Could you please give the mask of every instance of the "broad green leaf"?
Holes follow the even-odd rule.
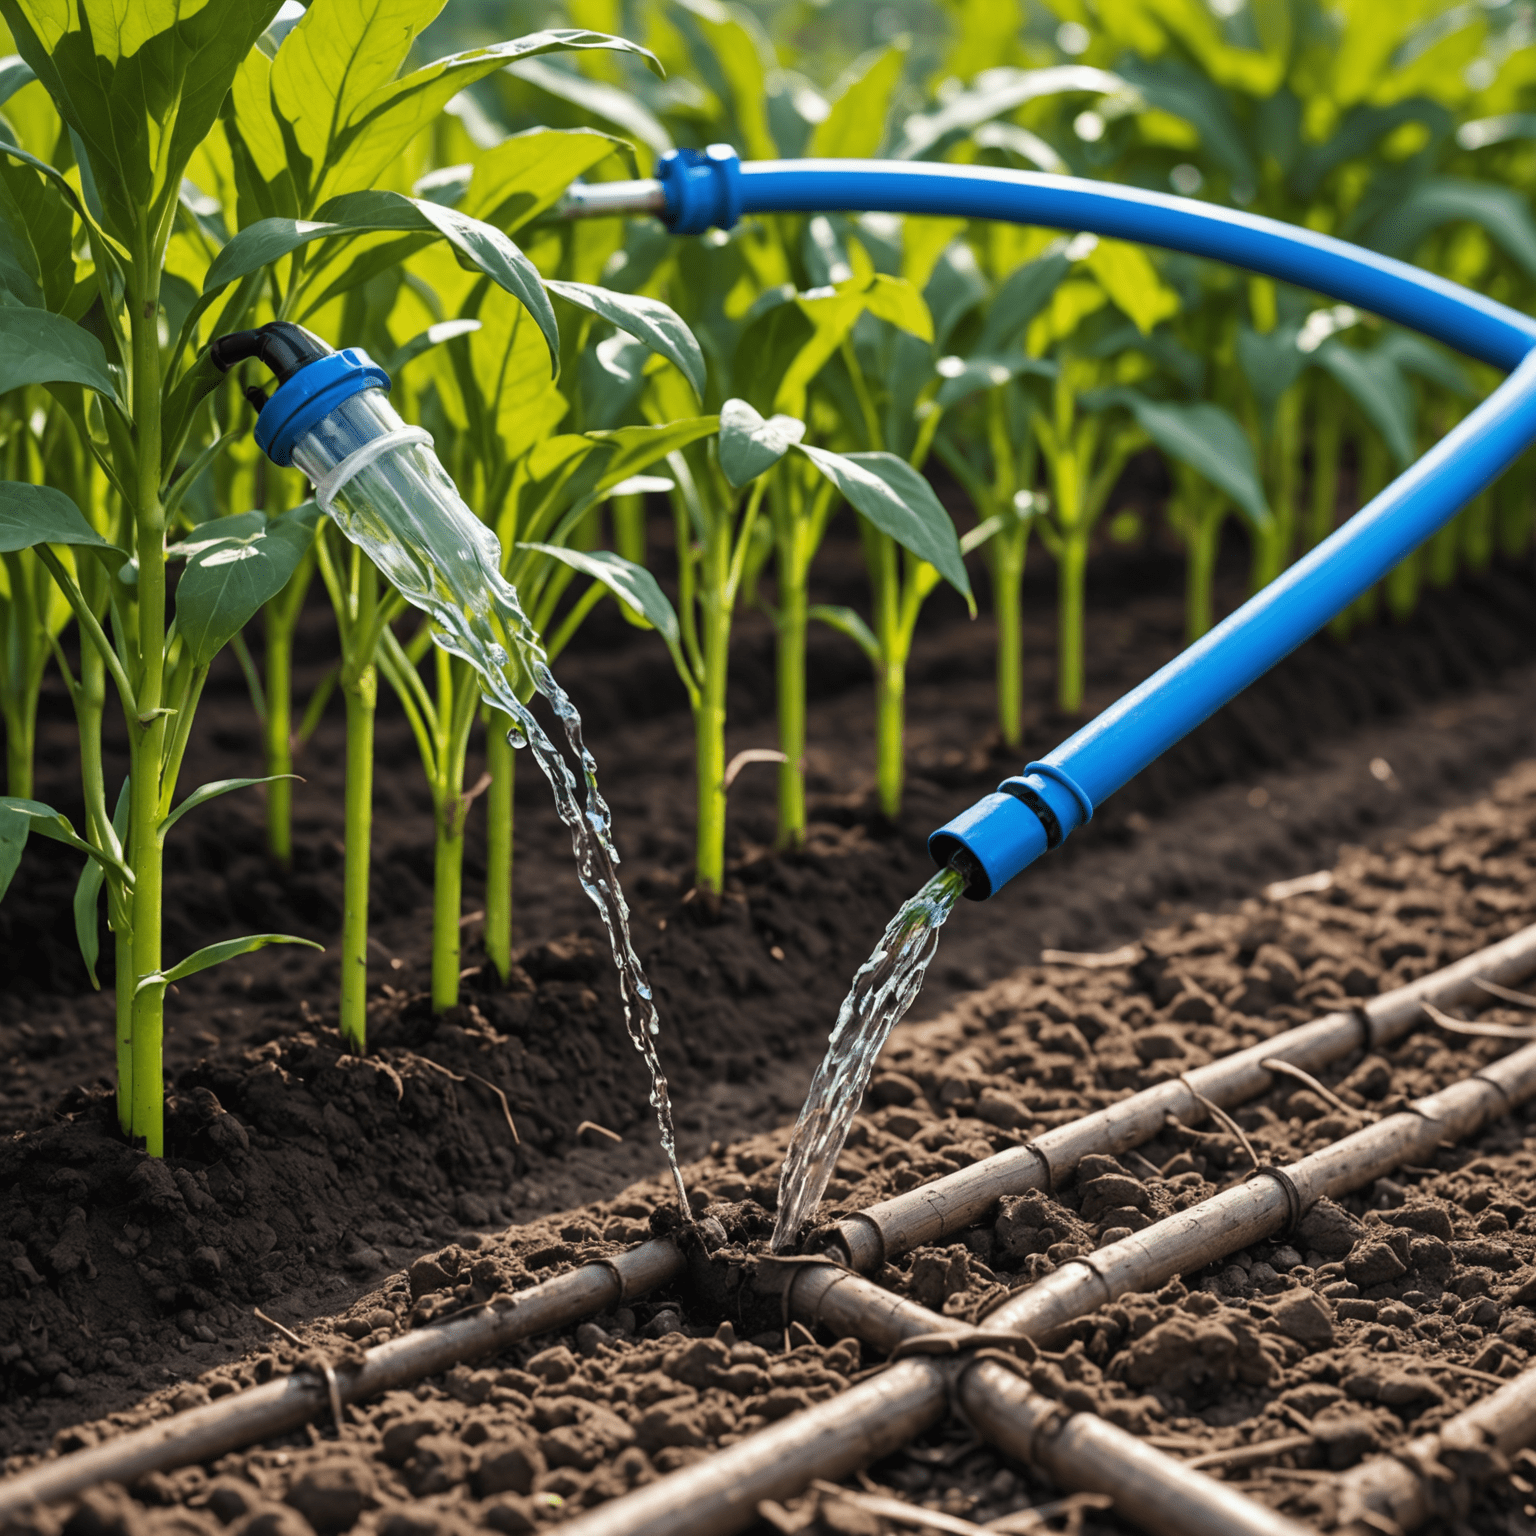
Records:
[[[614,449],[604,466],[596,489],[606,495],[614,487],[674,452],[716,432],[719,424],[719,416],[708,415],[674,421],[657,426],[632,426],[592,432],[584,435]]]
[[[1326,341],[1313,356],[1349,394],[1385,442],[1399,469],[1404,468],[1415,458],[1413,400],[1405,379],[1393,359],[1378,349],[1370,351],[1352,348],[1337,340]]]
[[[1058,371],[1053,361],[1031,358],[1016,350],[998,355],[979,355],[968,358],[949,357],[940,359],[937,370],[944,381],[935,399],[939,407],[947,409],[973,394],[986,389],[999,387],[1023,373],[1052,379]]]
[[[540,552],[597,581],[607,588],[624,604],[647,621],[647,626],[655,628],[671,650],[677,650],[680,644],[680,629],[675,610],[652,574],[644,568],[608,551],[584,551],[540,543],[519,544],[518,548]]]
[[[235,535],[199,537],[175,592],[177,630],[199,665],[208,665],[227,641],[252,618],[265,602],[282,590],[310,546],[321,514],[312,502],[267,522],[260,530]],[[209,535],[217,534],[218,521],[206,528]]]
[[[73,913],[78,945],[93,988],[100,989],[95,967],[99,957],[100,948],[98,918],[99,895],[104,882],[105,868],[97,859],[88,859],[83,867],[73,900]],[[127,835],[130,807],[129,780],[124,778],[113,817],[113,828],[119,854]]]
[[[187,161],[211,129],[239,66],[280,6],[277,0],[74,0],[0,0],[0,10],[20,52],[85,150],[108,225],[128,240],[175,199]]]
[[[513,462],[552,434],[568,410],[568,401],[551,379],[547,349],[540,331],[526,309],[501,293],[487,293],[479,310],[481,328],[449,349],[460,390],[488,463],[500,455]]]
[[[674,20],[703,44],[694,48],[695,62],[708,84],[719,89],[733,111],[733,140],[739,145],[745,159],[773,159],[779,150],[768,123],[765,72],[774,50],[751,13],[743,9],[732,12],[715,0],[681,0],[674,13]]]
[[[1450,393],[1470,399],[1477,393],[1466,371],[1454,358],[1422,336],[1395,328],[1389,330],[1375,349],[1376,353],[1388,359],[1399,368],[1432,382]]]
[[[370,187],[454,96],[473,82],[519,61],[554,52],[612,49],[643,57],[660,70],[649,51],[620,37],[578,29],[552,29],[439,59],[373,92],[350,117],[331,147],[321,189],[333,193]]]
[[[558,333],[554,316],[537,271],[511,239],[492,226],[454,210],[389,191],[347,193],[322,207],[316,220],[266,218],[240,231],[220,252],[210,266],[203,290],[208,294],[277,260],[312,241],[333,237],[346,237],[367,231],[394,231],[443,236],[466,265],[484,274],[521,301],[539,323],[553,362],[558,356]]]
[[[64,309],[74,292],[75,265],[72,252],[74,217],[72,205],[54,181],[14,156],[0,152],[0,283],[23,305],[57,312]]]
[[[295,944],[321,951],[325,947],[314,941],[290,935],[267,933],[238,938],[207,946],[193,953],[165,972],[141,977],[135,989],[136,994],[152,986],[173,983],[230,959],[249,953],[271,944]]]
[[[676,365],[701,399],[706,391],[705,366],[701,349],[691,330],[670,307],[658,300],[576,282],[549,279],[544,283],[548,291],[610,322]]]
[[[880,147],[891,102],[905,65],[906,49],[894,45],[858,58],[844,77],[827,116],[814,129],[806,152],[810,157],[865,158],[874,156]]]
[[[747,401],[736,398],[724,402],[720,412],[718,459],[722,471],[731,485],[738,488],[755,479],[773,466],[805,435],[805,424],[796,418],[780,414],[765,420]]]
[[[882,664],[879,643],[863,618],[852,608],[840,605],[812,605],[807,610],[807,619],[824,623],[853,640],[861,649],[873,667],[879,668]]]
[[[658,158],[675,147],[667,129],[632,93],[615,86],[555,67],[535,58],[507,66],[508,73],[546,93],[569,103],[610,124],[644,145]]]
[[[132,883],[132,874],[122,862],[110,852],[98,849],[76,835],[68,818],[53,808],[40,802],[12,797],[0,797],[0,898],[4,895],[13,876],[29,833],[36,833],[65,844],[108,866]]]
[[[177,821],[190,811],[217,797],[235,790],[273,782],[284,779],[300,781],[300,776],[293,774],[280,774],[263,777],[247,778],[233,778],[220,781],[213,781],[200,786],[183,800],[166,818],[160,825],[160,834],[162,838]]]
[[[1267,433],[1280,397],[1297,381],[1313,360],[1313,356],[1298,349],[1299,326],[1287,322],[1266,333],[1259,333],[1246,324],[1238,325],[1236,350],[1239,363],[1260,407]]]
[[[876,273],[864,295],[865,310],[876,318],[886,321],[924,341],[931,342],[935,339],[932,318],[918,290],[904,279]]]
[[[102,344],[90,332],[60,315],[43,310],[0,305],[0,394],[28,384],[80,383],[117,403],[118,398]]]
[[[920,559],[931,564],[975,607],[954,524],[926,480],[907,462],[883,451],[843,455],[802,443],[798,448],[838,489],[857,512]]]
[[[1177,293],[1162,282],[1150,259],[1140,246],[1121,241],[1101,238],[1086,258],[1085,264],[1118,308],[1132,320],[1143,334],[1150,332],[1159,322],[1177,313],[1180,307]]]
[[[1479,225],[1529,277],[1536,276],[1536,223],[1524,194],[1511,187],[1451,177],[1430,177],[1420,182],[1371,227],[1370,243],[1383,251],[1409,258],[1428,235],[1445,224],[1464,221]]]
[[[13,481],[0,481],[0,553],[9,553],[46,543],[88,547],[110,551],[121,557],[121,552],[93,530],[74,501],[63,492],[53,487]],[[0,309],[0,319],[8,312]]]
[[[1018,345],[1024,329],[1045,306],[1072,266],[1071,260],[1062,252],[1054,252],[1027,263],[1013,272],[998,288],[986,313],[982,334],[975,348],[977,354],[993,355]]]
[[[463,212],[510,232],[546,211],[558,201],[572,183],[620,149],[629,149],[625,142],[591,129],[560,130],[537,128],[513,135],[478,157],[461,206]]]
[[[739,395],[752,401],[761,409],[773,410],[776,395],[792,363],[816,335],[816,328],[799,303],[794,302],[794,290],[789,287],[787,301],[781,293],[774,294],[782,301],[766,306],[742,331],[736,344],[731,366],[731,385]]]
[[[1272,519],[1249,440],[1237,420],[1225,409],[1209,402],[1187,403],[1155,401],[1130,389],[1101,391],[1102,396],[1112,396],[1130,408],[1142,428],[1158,447],[1225,493],[1238,506],[1253,527],[1266,528]]]

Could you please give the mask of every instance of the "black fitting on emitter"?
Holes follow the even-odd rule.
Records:
[[[334,349],[322,340],[298,325],[288,321],[272,321],[256,329],[231,333],[217,338],[210,344],[209,355],[216,367],[225,372],[240,362],[255,359],[263,363],[281,385],[306,365],[334,353]],[[259,402],[247,390],[247,397],[258,412],[267,399],[264,394]]]

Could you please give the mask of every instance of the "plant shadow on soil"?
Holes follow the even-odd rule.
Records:
[[[207,1369],[259,1337],[253,1303],[293,1319],[337,1308],[433,1244],[607,1195],[659,1166],[643,1070],[622,1029],[611,968],[542,782],[526,769],[518,786],[517,965],[508,987],[492,982],[468,917],[463,1005],[435,1020],[426,1005],[431,813],[404,719],[380,708],[373,887],[375,987],[367,1061],[343,1056],[329,1014],[337,983],[334,958],[273,949],[186,982],[168,1003],[169,1157],[157,1164],[121,1144],[112,1118],[110,993],[90,993],[72,942],[73,863],[35,838],[0,919],[0,953],[17,959],[0,1008],[0,1128],[0,1365],[7,1387],[0,1439],[12,1451],[40,1448],[58,1427],[113,1410],[170,1377]],[[688,1153],[792,1117],[851,974],[896,906],[926,878],[925,833],[1073,728],[1037,707],[1023,748],[1003,751],[992,727],[991,630],[939,596],[911,667],[908,807],[895,827],[872,812],[873,729],[867,669],[841,638],[819,637],[811,653],[811,833],[803,853],[772,855],[772,773],[750,768],[732,792],[732,870],[720,919],[708,922],[686,894],[692,828],[691,725],[660,647],[647,648],[604,609],[557,668],[585,715],[613,813],[638,935],[663,1013],[662,1047]],[[1341,844],[1420,822],[1536,748],[1525,696],[1536,673],[1530,569],[1501,569],[1428,597],[1411,624],[1367,629],[1348,645],[1314,640],[1127,787],[1057,856],[1051,874],[955,918],[916,1018],[1037,958],[1041,946],[1088,949],[1125,942],[1156,918],[1231,902],[1264,882],[1329,864]],[[301,756],[292,869],[265,856],[257,807],[220,799],[183,824],[168,856],[167,951],[172,957],[231,932],[284,930],[334,942],[340,911],[341,722],[333,710]],[[1178,561],[1113,559],[1094,571],[1088,633],[1089,711],[1102,707],[1181,648]],[[183,784],[257,771],[259,735],[236,667],[212,677]],[[772,645],[766,620],[745,616],[733,661],[731,751],[772,742]],[[67,709],[51,692],[42,727],[37,795],[77,815]],[[1049,574],[1031,576],[1028,698],[1050,698]],[[852,538],[833,543],[818,600],[857,601],[861,582]],[[299,691],[312,687],[330,662],[327,616],[309,613]],[[471,823],[469,887],[480,878]]]

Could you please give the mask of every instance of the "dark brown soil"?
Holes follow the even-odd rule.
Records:
[[[1434,1427],[1527,1365],[1536,1351],[1536,1111],[1524,1109],[1472,1140],[1309,1212],[1291,1237],[1236,1253],[1151,1295],[1127,1296],[1024,1356],[1035,1389],[1187,1455],[1302,1434],[1308,1443],[1226,1476],[1257,1498],[1324,1527],[1335,1514],[1328,1475]],[[305,1536],[350,1530],[393,1536],[533,1531],[695,1460],[843,1387],[866,1363],[856,1342],[782,1331],[775,1301],[757,1291],[752,1262],[769,1230],[784,1129],[716,1146],[687,1170],[696,1205],[721,1218],[734,1242],[679,1285],[579,1327],[350,1410],[346,1441],[316,1431],[83,1499],[64,1531]],[[1146,932],[1126,963],[1107,969],[1033,965],[893,1037],[820,1214],[827,1218],[925,1182],[1209,1059],[1449,962],[1536,919],[1536,761],[1506,777],[1488,798],[1339,860],[1327,892],[1243,903]],[[1173,1128],[1120,1159],[1091,1157],[1056,1195],[1014,1196],[958,1242],[905,1255],[874,1278],[925,1305],[966,1321],[1062,1262],[1207,1197],[1249,1166],[1233,1135]],[[499,1290],[515,1290],[644,1237],[667,1189],[656,1177],[611,1198],[486,1239],[472,1234],[421,1257],[333,1317],[301,1326],[303,1350],[279,1343],[165,1388],[109,1422],[60,1434],[61,1451],[304,1364],[315,1349],[335,1358]],[[1289,1083],[1235,1113],[1261,1158],[1287,1162],[1474,1070],[1511,1046],[1423,1030],[1382,1054],[1349,1056],[1322,1077],[1348,1113]],[[849,1483],[979,1521],[1055,1497],[1033,1472],[1005,1462],[953,1422]],[[1529,1483],[1518,1471],[1485,1486],[1449,1482],[1435,1529],[1521,1534],[1536,1528]],[[815,1493],[768,1513],[761,1527],[825,1535],[894,1530],[842,1494]],[[1485,1020],[1528,1023],[1531,1011],[1497,1004],[1480,1011]],[[253,1154],[230,1145],[221,1162],[242,1176]],[[1115,1519],[1089,1511],[1083,1529],[1123,1532]]]
[[[508,989],[472,973],[461,1009],[434,1020],[425,1004],[431,817],[403,718],[381,710],[373,893],[377,968],[369,1061],[342,1056],[334,1029],[335,957],[276,948],[186,982],[168,1004],[169,1153],[160,1165],[123,1146],[112,1125],[110,996],[90,993],[71,939],[72,857],[35,839],[0,916],[0,951],[14,967],[0,1005],[0,1128],[0,1372],[0,1446],[39,1449],[56,1430],[237,1355],[261,1335],[252,1303],[294,1321],[344,1306],[429,1247],[608,1195],[658,1166],[643,1076],[621,1027],[610,970],[542,783],[525,771],[518,802],[520,969]],[[813,655],[812,837],[803,855],[772,856],[772,774],[749,768],[732,794],[732,880],[720,921],[685,900],[691,849],[691,729],[663,657],[605,618],[559,666],[587,717],[617,824],[641,945],[663,1006],[663,1048],[690,1153],[792,1117],[848,979],[896,905],[926,877],[925,833],[1072,727],[1042,710],[1020,752],[1000,751],[991,727],[991,633],[936,601],[912,668],[908,809],[894,828],[872,814],[872,714],[863,662],[838,639],[819,641]],[[1266,882],[1332,863],[1342,842],[1375,841],[1479,790],[1536,744],[1528,701],[1536,675],[1531,573],[1522,568],[1430,596],[1412,624],[1309,645],[1125,790],[1069,847],[995,901],[957,915],[916,1018],[1009,973],[1047,947],[1107,948],[1181,912],[1233,902]],[[170,859],[166,949],[171,957],[228,934],[277,928],[332,942],[339,924],[342,734],[334,711],[304,754],[291,871],[265,856],[256,801],[218,800],[182,825]],[[1089,630],[1090,710],[1102,706],[1180,648],[1176,563],[1109,563],[1096,576]],[[236,668],[213,679],[184,784],[260,770],[257,734]],[[741,624],[731,750],[772,743],[771,649],[765,625],[751,615]],[[40,755],[38,797],[75,811],[67,713],[51,695]],[[1051,643],[1041,589],[1031,636],[1030,698],[1049,698]],[[327,666],[328,622],[316,615],[305,641],[301,692]],[[857,581],[833,559],[827,599],[857,599]],[[619,1216],[612,1240],[634,1238],[646,1211]],[[490,1084],[507,1093],[515,1139]],[[478,965],[472,919],[465,965]]]

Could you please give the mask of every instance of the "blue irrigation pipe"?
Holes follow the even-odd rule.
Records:
[[[967,874],[967,896],[982,900],[1091,818],[1098,804],[1347,607],[1489,485],[1536,439],[1536,320],[1444,279],[1339,240],[1236,210],[1118,185],[983,167],[848,160],[741,162],[727,145],[673,153],[661,162],[652,205],[679,234],[729,227],[748,213],[880,212],[1003,220],[1142,242],[1219,260],[1349,302],[1510,372],[1504,383],[1444,438],[1349,521],[1207,634],[1055,749],[931,835],[929,848],[940,865],[954,862]]]

